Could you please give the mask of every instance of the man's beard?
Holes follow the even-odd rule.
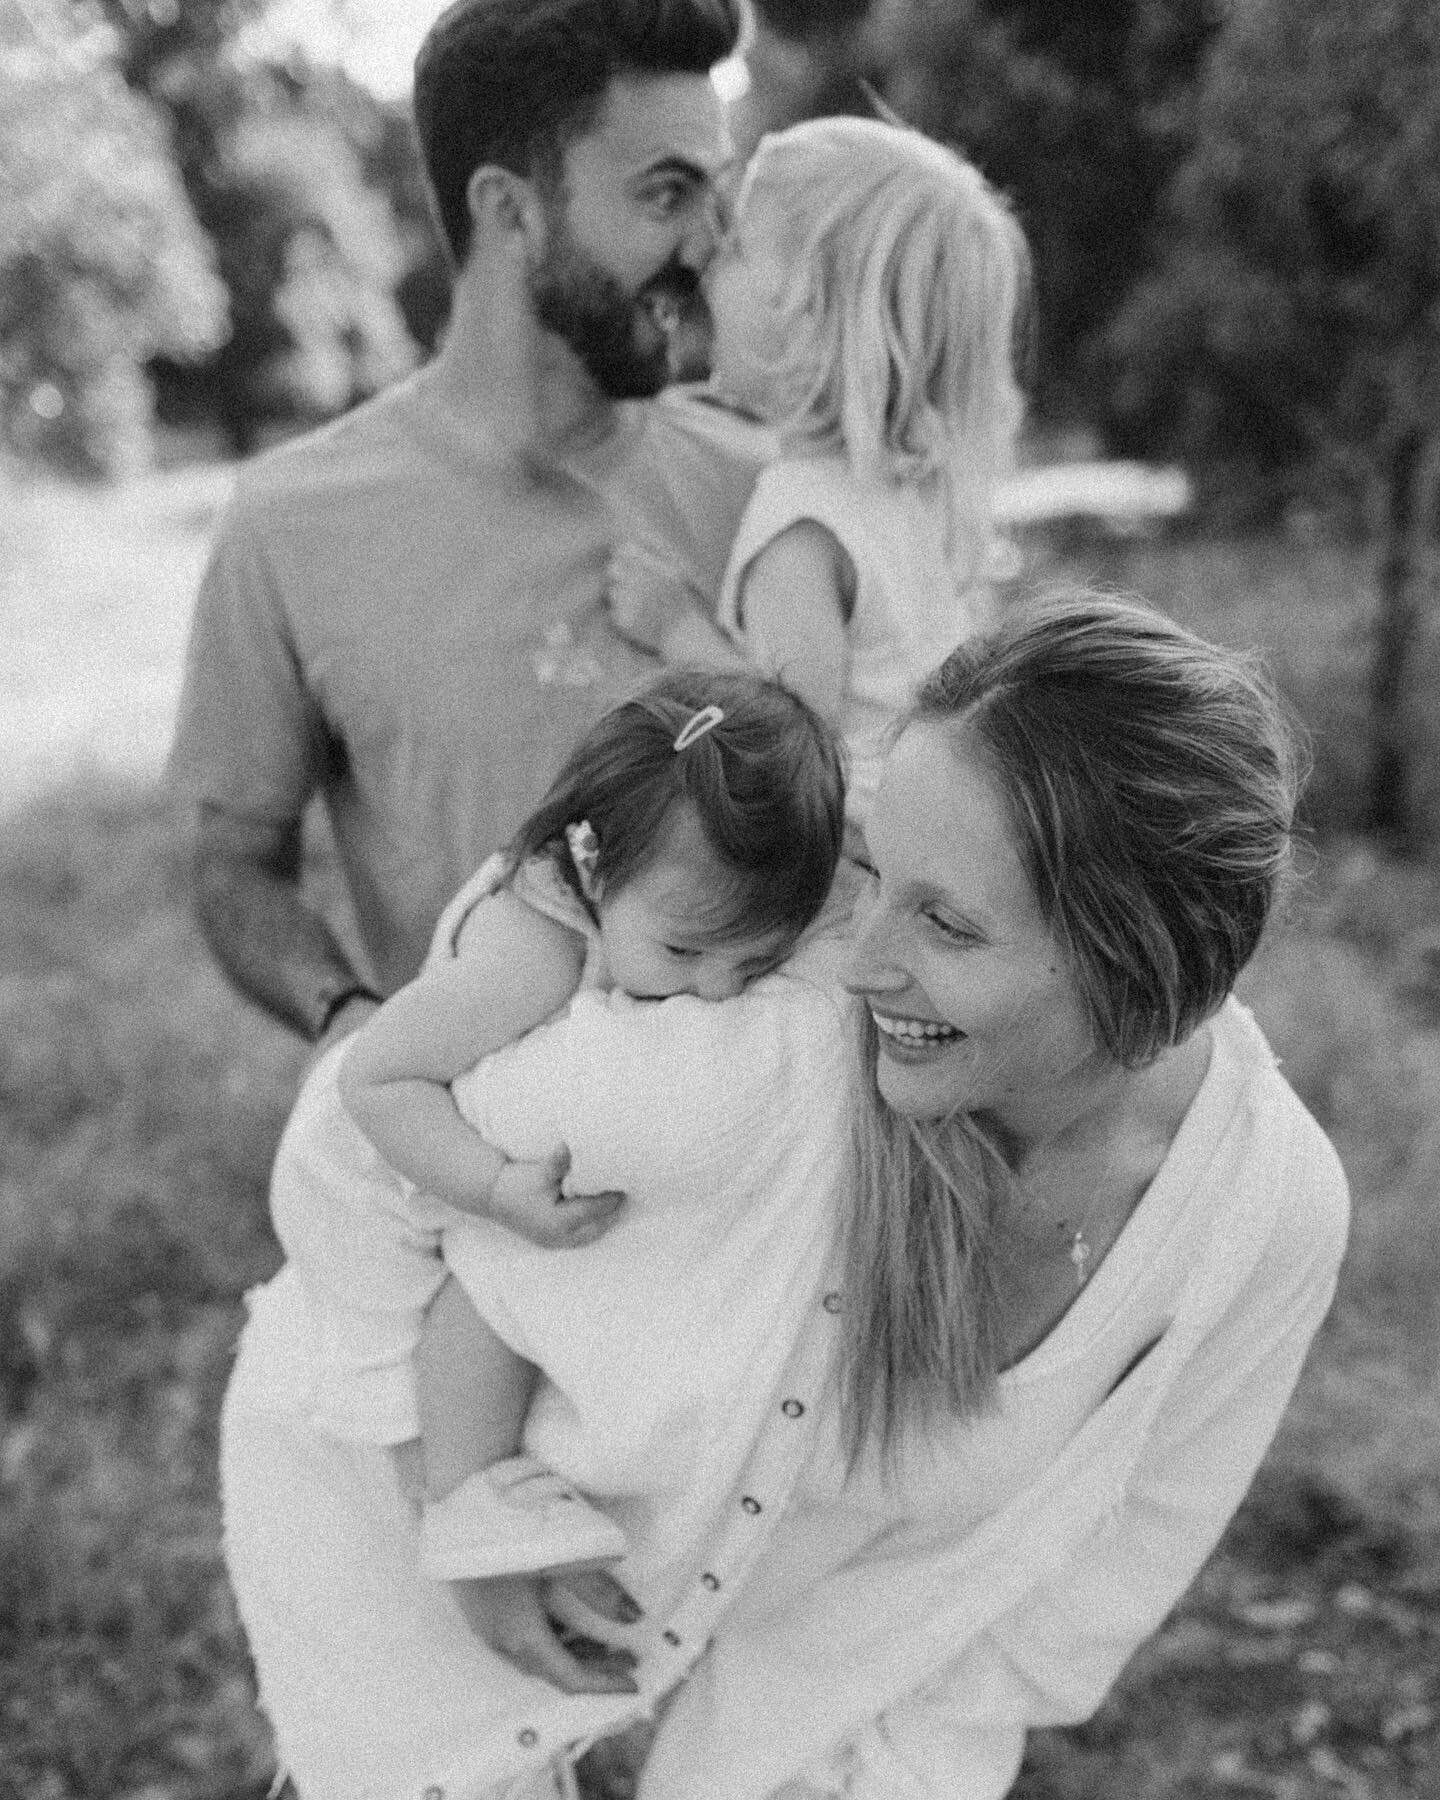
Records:
[[[697,336],[708,345],[709,314],[695,274],[680,264],[668,264],[634,296],[575,243],[562,212],[550,215],[551,236],[545,259],[531,277],[531,297],[539,323],[568,343],[603,394],[614,400],[649,398],[677,379],[691,379],[703,372],[693,349]],[[689,346],[686,363],[676,366],[671,343],[678,340]]]

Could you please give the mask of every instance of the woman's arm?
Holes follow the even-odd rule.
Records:
[[[852,561],[834,534],[817,520],[805,518],[790,524],[758,552],[743,572],[736,606],[745,642],[755,662],[833,723],[839,716],[849,677],[850,655],[846,623],[853,609],[856,577]]]
[[[486,1055],[519,1037],[557,1011],[573,994],[583,968],[584,946],[578,935],[503,889],[479,903],[457,957],[431,965],[369,1018],[348,1044],[340,1074],[341,1098],[353,1119],[389,1164],[419,1188],[466,1210],[493,1217],[496,1182],[508,1160],[467,1124],[455,1107],[448,1084]],[[559,1180],[536,1183],[537,1205],[542,1209]]]

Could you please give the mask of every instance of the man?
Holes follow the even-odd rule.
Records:
[[[435,211],[456,269],[452,316],[441,350],[428,367],[335,424],[261,458],[244,473],[198,597],[170,771],[196,807],[196,908],[209,945],[243,993],[314,1041],[354,1028],[376,1002],[416,972],[442,904],[539,798],[562,753],[595,715],[654,670],[608,627],[601,596],[609,553],[620,542],[656,545],[702,593],[714,594],[759,458],[703,426],[704,407],[654,397],[668,380],[668,340],[704,312],[697,279],[716,247],[719,182],[732,151],[710,69],[736,48],[740,0],[458,0],[433,27],[416,60],[415,119]],[[301,891],[301,815],[317,793],[327,809],[359,936],[352,955]]]

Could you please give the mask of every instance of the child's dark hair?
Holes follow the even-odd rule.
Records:
[[[719,943],[781,931],[798,935],[818,913],[829,891],[841,848],[845,773],[838,742],[828,726],[799,698],[757,674],[676,670],[606,713],[574,749],[541,804],[512,839],[507,852],[512,868],[529,856],[548,855],[575,891],[585,897],[564,837],[567,826],[587,820],[599,844],[593,877],[597,892],[616,891],[645,870],[657,851],[669,813],[678,802],[692,806],[710,851],[730,878],[717,884],[704,924]],[[674,742],[702,708],[718,706],[724,718],[677,752]]]

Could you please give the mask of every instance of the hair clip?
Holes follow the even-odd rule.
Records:
[[[589,820],[581,820],[567,825],[564,833],[568,849],[579,879],[582,892],[587,899],[594,900],[595,873],[599,854],[598,840]]]
[[[674,740],[673,750],[678,753],[688,748],[708,732],[723,721],[725,715],[719,705],[711,704],[702,708],[691,717]]]

